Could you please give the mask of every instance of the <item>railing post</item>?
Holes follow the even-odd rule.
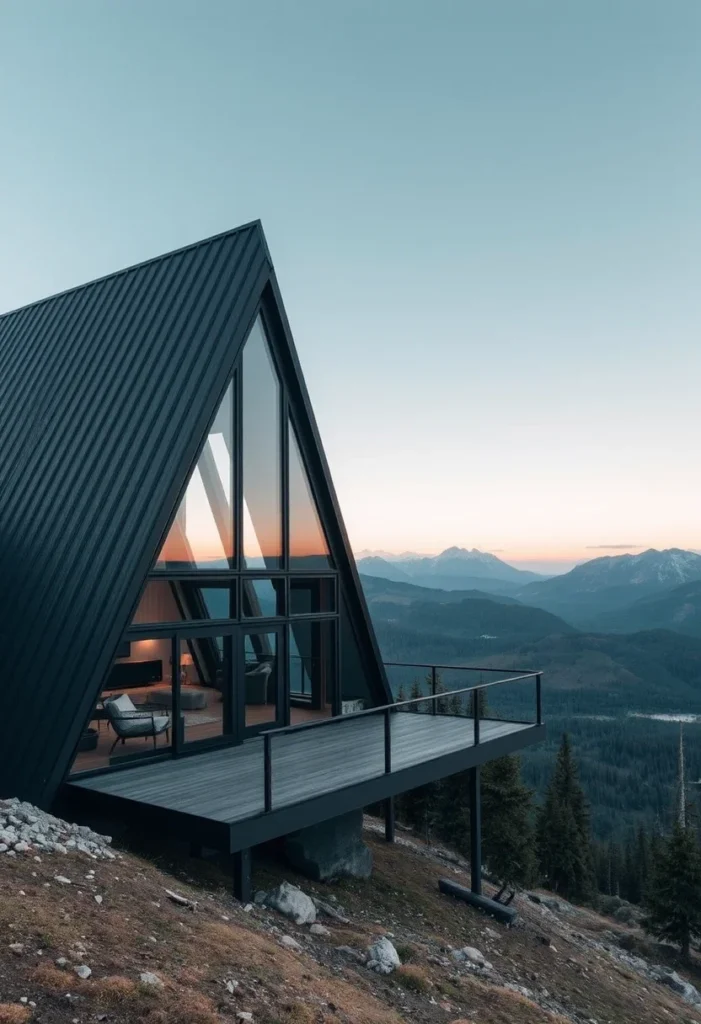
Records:
[[[481,688],[478,688],[473,691],[473,705],[474,727],[474,744],[477,745],[480,743],[480,718]]]
[[[271,753],[271,737],[269,733],[264,733],[264,807],[266,814],[272,810],[272,776]]]
[[[437,678],[436,667],[432,665],[431,672],[431,683],[432,695],[433,699],[431,703],[432,705],[432,714],[435,715],[437,714],[437,702],[435,698],[437,689]]]
[[[536,676],[536,701],[537,725],[542,725],[542,674],[538,673]]]
[[[390,706],[387,706],[384,711],[384,739],[385,751],[385,773],[388,774],[392,771],[391,744]]]

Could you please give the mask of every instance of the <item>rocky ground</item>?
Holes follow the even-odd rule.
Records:
[[[270,858],[256,864],[256,902],[243,909],[228,894],[228,878],[218,860],[192,860],[176,847],[114,851],[100,836],[45,819],[31,808],[0,804],[0,829],[6,849],[0,857],[0,1024],[106,1021],[118,1024],[212,1024],[224,1021],[269,1024],[471,1024],[657,1024],[701,1022],[694,985],[701,984],[701,967],[682,971],[669,948],[648,943],[627,908],[620,914],[633,924],[581,910],[543,893],[517,897],[519,921],[510,929],[437,892],[438,877],[469,883],[464,863],[446,851],[431,851],[404,833],[392,847],[375,834],[380,827],[369,819],[367,836],[376,862],[372,880],[313,886]]]

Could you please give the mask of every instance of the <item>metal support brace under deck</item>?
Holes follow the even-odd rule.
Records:
[[[233,879],[233,891],[234,897],[244,904],[249,903],[252,897],[251,870],[251,854],[250,847],[236,852],[232,855]]]
[[[480,766],[469,769],[470,810],[471,878],[471,886],[472,892],[479,895],[482,891],[481,839],[481,803],[480,780]]]

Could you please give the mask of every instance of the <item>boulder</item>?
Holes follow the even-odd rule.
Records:
[[[475,967],[485,970],[491,970],[492,966],[480,951],[474,947],[467,946],[463,948],[451,951],[452,958],[457,961],[471,964]]]
[[[291,919],[298,925],[315,923],[316,917],[316,908],[310,897],[301,890],[284,881],[276,889],[265,895],[264,904]]]
[[[285,840],[285,853],[290,864],[307,876],[317,881],[328,881],[341,877],[368,878],[372,870],[372,855],[362,838],[363,810],[358,810],[291,834]]]
[[[694,1006],[701,1006],[701,995],[695,987],[690,983],[681,978],[676,972],[663,967],[653,967],[652,972],[653,976],[656,981],[667,986],[679,995],[688,1004]]]
[[[396,949],[391,941],[386,937],[381,937],[368,948],[368,954],[367,967],[379,974],[389,974],[402,965]]]

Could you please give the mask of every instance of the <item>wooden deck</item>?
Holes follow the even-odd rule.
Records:
[[[480,763],[542,739],[542,727],[488,719],[481,722],[481,743],[473,746],[473,722],[468,718],[404,713],[391,716],[392,773],[385,773],[384,725],[382,715],[352,718],[322,727],[275,735],[271,738],[272,806],[267,818],[296,805],[315,802],[326,795],[356,792],[360,801],[372,780],[394,780],[388,791],[415,786],[416,770],[423,765],[427,781],[467,766],[458,759],[471,751],[470,764]],[[67,789],[110,802],[110,798],[130,802],[231,827],[264,814],[264,742],[260,736],[233,747],[127,768],[120,771],[68,781]]]

